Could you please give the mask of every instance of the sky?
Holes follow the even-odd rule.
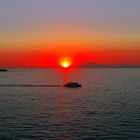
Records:
[[[61,58],[70,58],[73,62],[78,64],[88,62],[94,62],[98,64],[119,65],[140,65],[140,7],[140,0],[10,0],[1,0],[0,3],[0,67],[41,67],[56,66]]]

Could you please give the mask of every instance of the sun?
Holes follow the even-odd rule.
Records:
[[[72,64],[72,62],[70,58],[61,58],[59,63],[61,67],[65,68],[69,68]]]
[[[62,67],[66,68],[70,67],[71,63],[70,65],[70,62],[66,61],[62,61],[61,64]]]

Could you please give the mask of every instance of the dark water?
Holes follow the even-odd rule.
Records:
[[[0,85],[6,85],[10,84],[17,85],[43,85],[47,84],[52,85],[62,85],[64,81],[77,81],[82,83],[83,87],[78,89],[70,89],[62,87],[51,87],[31,86],[27,87],[17,86],[0,86],[0,140],[27,140],[97,140],[140,140],[140,69],[80,69],[78,70],[69,72],[64,75],[60,71],[54,70],[35,70],[31,71],[27,70],[12,70],[6,73],[0,73]]]

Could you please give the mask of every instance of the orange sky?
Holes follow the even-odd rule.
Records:
[[[89,62],[93,62],[98,64],[119,65],[140,65],[140,27],[139,29],[140,21],[140,13],[139,6],[140,2],[138,1],[127,0],[127,3],[121,0],[116,1],[106,0],[105,2],[101,0],[96,1],[88,0],[71,0],[66,2],[65,0],[46,0],[48,1],[40,0],[29,0],[31,1],[26,0],[22,1],[14,0],[14,2],[4,1],[0,3],[0,67],[54,67],[58,66],[61,58],[65,57],[69,58],[73,61],[73,65],[76,66],[82,63]]]
[[[8,50],[4,51],[4,50],[0,52],[0,66],[3,67],[57,67],[59,64],[59,60],[64,57],[68,57],[68,58],[72,59],[73,62],[75,66],[76,66],[82,63],[89,62],[94,62],[98,64],[118,65],[138,65],[140,64],[139,59],[140,61],[140,49],[138,48],[132,49],[134,48],[129,48],[131,49],[115,49],[95,50],[83,50],[71,51],[71,49],[66,49],[59,50],[55,49],[55,51],[51,50],[47,51],[28,51],[24,50],[20,51],[11,51],[13,50],[6,51]],[[65,52],[66,50],[66,54]]]

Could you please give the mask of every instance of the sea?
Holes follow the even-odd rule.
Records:
[[[140,69],[136,68],[94,68],[92,69],[74,69],[65,71],[56,69],[9,69],[8,72],[0,72],[0,140],[140,140]],[[79,88],[69,88],[62,86],[68,82],[77,82],[83,85]]]

